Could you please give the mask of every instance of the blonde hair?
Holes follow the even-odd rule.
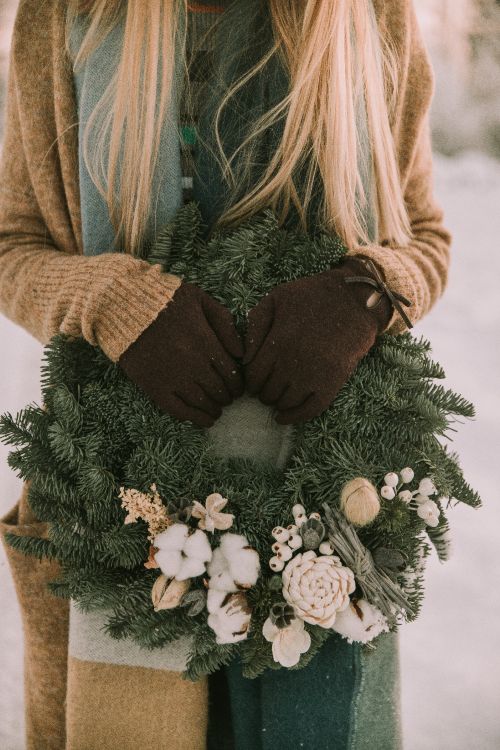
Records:
[[[220,161],[227,181],[234,184],[238,178],[233,169],[235,156],[244,155],[258,136],[278,121],[283,121],[283,136],[260,180],[222,214],[219,224],[235,224],[266,207],[272,207],[282,222],[293,204],[305,229],[315,179],[319,176],[323,185],[320,221],[326,228],[337,232],[350,249],[370,242],[366,221],[367,196],[363,183],[358,107],[365,107],[373,175],[373,204],[380,238],[405,245],[411,232],[403,196],[390,124],[396,72],[394,57],[386,42],[380,36],[370,0],[268,0],[274,43],[263,59],[228,90],[219,105],[214,123],[217,133],[221,114],[233,95],[275,55],[280,55],[289,73],[290,86],[285,98],[261,116],[234,154],[225,155],[219,134]],[[185,26],[182,34],[181,13],[188,15],[189,0],[149,0],[143,3],[120,0],[68,0],[67,41],[76,15],[87,12],[90,24],[73,64],[77,70],[124,13],[124,37],[120,61],[109,85],[85,128],[83,148],[85,161],[92,178],[107,203],[113,225],[129,253],[139,252],[150,206],[153,177],[159,149],[161,131],[173,83],[175,49],[185,49]],[[304,184],[296,185],[297,167],[306,165]],[[89,153],[89,132],[98,130],[93,153]]]

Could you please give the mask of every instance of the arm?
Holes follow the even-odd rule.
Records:
[[[171,274],[162,274],[159,267],[121,253],[108,253],[92,258],[78,254],[76,242],[65,242],[64,251],[52,236],[48,226],[52,222],[68,225],[68,216],[54,202],[54,213],[46,220],[42,214],[30,173],[37,165],[28,165],[23,140],[24,124],[20,119],[15,57],[12,55],[9,74],[6,125],[0,173],[0,311],[45,344],[57,331],[86,338],[90,343],[99,345],[112,360],[116,361],[123,352],[157,316],[181,283],[181,279]],[[65,240],[62,229],[58,240]],[[53,174],[54,183],[59,175]],[[54,131],[53,140],[58,138]]]
[[[432,68],[425,48],[412,3],[392,0],[380,4],[386,17],[380,19],[382,33],[388,33],[400,51],[397,105],[393,120],[393,132],[403,188],[412,232],[411,242],[405,247],[391,246],[382,240],[380,244],[361,247],[352,251],[370,258],[381,269],[388,285],[412,301],[412,307],[405,310],[413,322],[417,322],[427,313],[444,291],[447,279],[451,235],[443,225],[443,212],[433,196],[432,156],[429,121],[429,110],[434,89]],[[387,329],[391,333],[401,333],[406,327],[398,314],[394,312]]]

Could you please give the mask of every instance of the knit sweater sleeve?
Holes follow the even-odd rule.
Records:
[[[172,297],[182,281],[178,276],[161,272],[160,266],[155,266],[124,253],[105,253],[96,257],[84,257],[79,250],[70,224],[60,171],[61,165],[53,156],[54,149],[46,154],[45,160],[35,163],[27,155],[27,144],[32,147],[28,134],[34,129],[33,122],[25,122],[30,112],[20,110],[19,83],[17,77],[17,55],[14,47],[19,46],[22,28],[14,32],[13,52],[10,61],[5,132],[0,170],[0,311],[45,344],[55,333],[62,332],[75,337],[82,336],[93,345],[98,344],[114,362],[155,318]],[[24,102],[35,101],[36,115],[42,117],[47,131],[39,135],[45,143],[56,143],[58,136],[49,100],[42,100],[35,92],[23,91]],[[47,108],[39,113],[41,104]],[[24,58],[30,52],[24,48]]]
[[[398,67],[398,80],[397,101],[392,126],[405,202],[409,217],[412,235],[408,245],[396,246],[382,239],[380,243],[359,248],[352,251],[369,257],[379,266],[389,286],[403,294],[412,301],[412,307],[405,309],[414,324],[427,313],[444,291],[447,279],[451,236],[443,224],[443,211],[433,196],[432,155],[429,120],[429,110],[434,88],[433,72],[417,21],[412,0],[379,2],[384,10],[384,17],[380,19],[383,32],[387,33],[397,51]],[[401,333],[407,328],[396,311],[386,329],[391,333]]]

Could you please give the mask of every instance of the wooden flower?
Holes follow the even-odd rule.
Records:
[[[234,518],[233,514],[220,512],[228,504],[228,499],[223,497],[218,493],[213,493],[208,495],[205,502],[205,506],[198,501],[194,501],[193,505],[192,516],[199,519],[198,525],[200,529],[213,533],[215,529],[222,530],[227,530],[232,526]]]

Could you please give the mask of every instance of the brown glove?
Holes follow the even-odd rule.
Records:
[[[242,395],[244,388],[243,378],[236,358],[242,357],[244,351],[242,342],[235,328],[232,316],[228,309],[196,285],[184,282],[178,288],[169,302],[153,322],[121,356],[117,362],[131,380],[152,399],[159,409],[181,420],[189,420],[200,426],[210,427],[221,414],[223,406],[229,404],[236,397]]]
[[[342,265],[334,269],[280,284],[260,300],[249,313],[243,361],[246,387],[250,395],[258,395],[263,404],[274,405],[277,410],[276,421],[281,424],[289,424],[308,420],[322,413],[332,402],[359,362],[373,345],[377,336],[387,326],[392,314],[392,305],[389,296],[376,291],[365,279],[372,276],[360,260],[348,258]],[[358,277],[358,283],[345,283],[348,277]],[[367,308],[369,298],[378,304]],[[359,276],[365,277],[363,284]]]

